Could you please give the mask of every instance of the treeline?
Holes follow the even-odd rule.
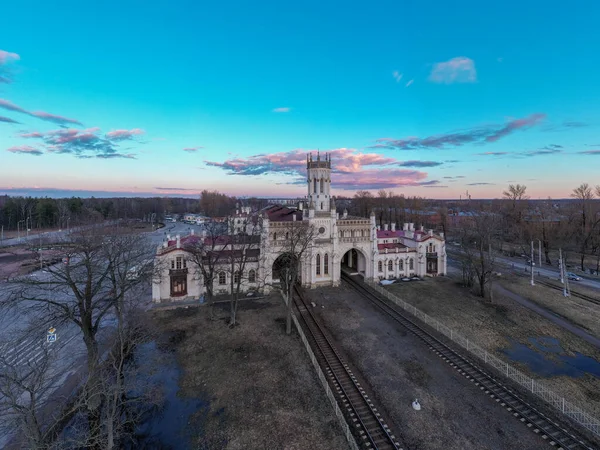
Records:
[[[16,230],[18,226],[22,228],[64,228],[75,225],[113,219],[143,219],[156,213],[155,219],[160,220],[164,214],[192,212],[200,212],[200,207],[197,199],[189,198],[97,198],[82,198],[76,197],[56,199],[52,198],[16,197],[0,196],[0,224],[6,230]]]

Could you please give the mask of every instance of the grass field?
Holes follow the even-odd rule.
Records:
[[[274,296],[239,305],[239,326],[229,329],[226,322],[228,303],[214,309],[219,320],[211,321],[206,318],[207,308],[193,308],[154,312],[155,324],[163,335],[171,336],[170,345],[183,369],[180,386],[184,394],[194,398],[205,392],[210,396],[211,414],[205,426],[206,434],[194,448],[219,449],[339,449],[348,448],[332,408],[316,375],[301,341],[295,332],[290,337],[285,334],[285,311],[282,301]],[[218,443],[224,440],[228,443],[224,446]]]

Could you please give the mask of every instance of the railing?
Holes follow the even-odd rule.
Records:
[[[335,411],[335,414],[338,419],[351,450],[359,450],[356,440],[352,434],[350,427],[344,416],[342,411],[335,397],[311,347],[295,314],[292,311],[292,318],[298,332],[311,360],[324,389]],[[286,297],[282,293],[283,300],[287,305]]]
[[[426,258],[436,258],[438,257],[438,253],[436,252],[427,252],[426,254]]]
[[[541,398],[560,412],[589,430],[596,435],[600,436],[600,420],[580,407],[553,392],[541,382],[537,381],[493,355],[456,332],[398,297],[371,280],[366,280],[367,284],[391,301],[416,317],[461,346],[487,364],[493,367],[506,377],[510,378],[529,391]]]
[[[179,269],[170,269],[169,271],[169,275],[173,276],[174,275],[187,275],[188,271],[188,269],[186,268],[183,268]]]

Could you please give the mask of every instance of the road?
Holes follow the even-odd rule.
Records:
[[[56,241],[65,237],[69,234],[68,233],[96,226],[103,226],[117,224],[121,219],[109,221],[99,224],[85,226],[73,227],[67,230],[60,230],[41,233],[41,237],[45,240],[49,240]],[[5,239],[0,243],[0,247],[4,247],[22,244],[29,242],[34,243],[40,241],[40,234],[31,234],[27,236],[25,231],[24,235],[18,238]]]
[[[522,271],[529,270],[530,266],[521,258],[513,258],[496,256],[494,256],[495,260],[508,267],[514,266],[514,268]],[[557,280],[560,279],[560,274],[557,268],[550,266],[538,267],[537,264],[534,268],[534,275],[540,274]],[[600,281],[581,276],[581,281],[569,281],[570,287],[576,290],[577,285],[585,286],[589,288],[600,290]],[[462,251],[458,248],[451,248],[449,245],[446,249],[449,256],[451,255],[455,257],[459,256]]]

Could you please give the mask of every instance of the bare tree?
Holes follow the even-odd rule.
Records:
[[[308,264],[308,258],[316,235],[316,231],[313,225],[309,224],[308,221],[299,220],[286,222],[282,225],[277,224],[276,233],[281,238],[272,244],[278,249],[279,257],[275,260],[272,271],[279,275],[282,290],[287,300],[287,306],[286,333],[291,334],[291,323],[292,301],[293,289],[298,280],[298,275],[304,264]]]
[[[478,295],[485,299],[489,296],[491,302],[493,298],[492,284],[493,278],[496,267],[496,261],[492,251],[492,245],[498,233],[498,219],[496,214],[482,209],[474,215],[474,226],[462,229],[463,267],[463,278],[467,286],[472,286],[475,279],[478,287]]]
[[[251,217],[242,219],[241,228],[250,232],[249,234],[245,232],[238,234],[228,236],[229,241],[223,252],[222,259],[223,267],[228,275],[230,286],[230,313],[229,326],[232,327],[236,326],[238,302],[243,290],[248,287],[250,283],[256,283],[257,275],[258,263],[260,259],[260,247],[262,232],[262,217]],[[229,218],[230,222],[235,218]],[[234,228],[232,223],[230,229]]]
[[[224,262],[224,250],[229,245],[228,240],[223,234],[222,226],[214,221],[206,224],[202,235],[195,239],[187,241],[184,246],[188,253],[188,259],[196,269],[195,278],[204,286],[205,292],[205,296],[208,306],[210,319],[214,319],[214,283],[218,272],[217,268]]]
[[[573,190],[571,197],[577,200],[579,216],[579,229],[575,234],[575,240],[578,244],[580,256],[580,262],[581,270],[585,271],[584,263],[588,248],[592,241],[597,228],[600,227],[600,217],[595,216],[592,207],[592,202],[595,196],[592,187],[585,182]]]
[[[51,408],[51,414],[44,410],[44,405],[56,389],[60,388],[62,384],[61,374],[73,369],[75,364],[61,359],[57,347],[42,341],[44,337],[26,330],[7,342],[3,343],[0,358],[0,437],[11,438],[14,442],[35,450],[48,449],[59,430],[83,406],[75,399],[64,399],[65,403]],[[17,348],[19,343],[30,341],[29,349],[35,356],[20,354],[12,349]],[[63,399],[54,398],[55,402]]]
[[[7,310],[16,310],[37,323],[37,329],[46,329],[52,326],[57,327],[70,323],[75,325],[86,347],[86,377],[82,393],[86,405],[90,442],[99,442],[102,428],[101,408],[104,398],[100,378],[101,360],[99,334],[104,319],[114,314],[120,324],[123,320],[123,302],[126,294],[141,282],[143,270],[133,269],[143,263],[143,258],[152,255],[140,250],[141,240],[117,237],[105,238],[100,229],[93,228],[79,231],[69,236],[62,245],[66,263],[48,267],[46,272],[34,277],[21,278],[14,282],[12,295],[0,300],[0,308]],[[91,448],[98,447],[94,443]]]

